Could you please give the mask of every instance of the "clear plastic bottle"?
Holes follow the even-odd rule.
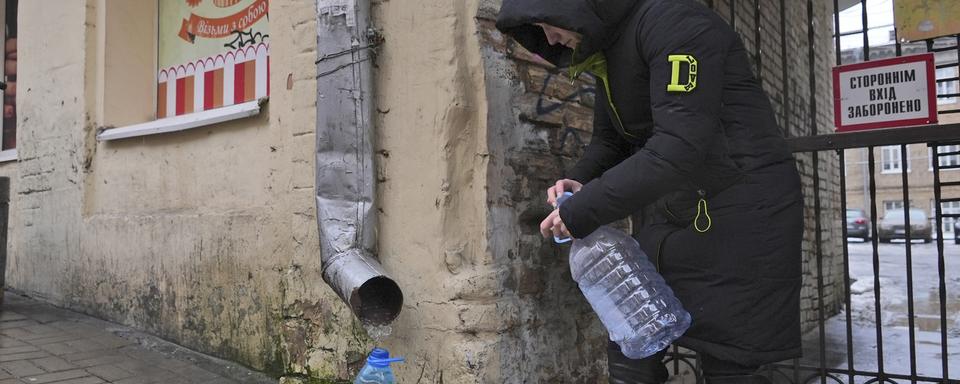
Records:
[[[374,348],[370,353],[364,366],[354,381],[354,384],[395,384],[396,381],[389,363],[405,361],[403,358],[390,358],[387,350],[379,348]]]
[[[585,238],[574,240],[570,251],[570,265],[572,276],[608,331],[610,340],[618,343],[624,356],[634,359],[647,357],[665,348],[682,335],[690,325],[691,318],[639,245],[630,235],[604,225]],[[560,203],[569,195],[565,194]]]

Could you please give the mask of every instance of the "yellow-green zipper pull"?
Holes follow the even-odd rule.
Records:
[[[694,227],[697,232],[701,233],[705,233],[711,229],[712,225],[712,219],[708,212],[708,207],[707,202],[705,198],[706,193],[702,189],[697,191],[700,196],[698,203],[697,210],[697,214],[694,220]],[[699,224],[701,215],[705,216],[706,220],[707,220],[706,227],[702,229]]]

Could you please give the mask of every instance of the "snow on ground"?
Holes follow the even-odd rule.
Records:
[[[942,349],[939,260],[936,244],[911,244],[912,258],[914,325],[914,343],[910,342],[908,281],[905,243],[881,244],[878,248],[879,271],[875,276],[872,243],[850,244],[850,332],[853,368],[859,371],[876,372],[880,369],[881,351],[884,372],[890,374],[911,375],[911,365],[915,366],[917,376],[942,379],[944,362]],[[947,366],[950,379],[960,380],[960,272],[960,246],[946,244],[944,251],[946,306]],[[847,370],[849,365],[847,346],[847,313],[844,311],[824,322],[825,354],[823,359],[828,367]],[[819,329],[814,329],[804,337],[805,356],[801,364],[818,366],[820,362]],[[880,334],[878,338],[875,288],[874,281],[880,282]],[[861,383],[868,381],[870,377],[858,376],[854,382]],[[911,363],[911,344],[916,358]],[[840,376],[842,382],[847,383],[847,376]]]
[[[803,336],[804,357],[799,360],[799,366],[817,367],[821,365],[838,370],[848,370],[852,358],[852,369],[862,372],[879,372],[882,352],[883,371],[888,374],[910,376],[912,365],[918,377],[931,379],[916,381],[920,383],[938,382],[943,376],[943,357],[941,325],[939,257],[936,244],[911,243],[911,264],[914,317],[914,335],[911,343],[908,310],[910,302],[908,291],[906,243],[878,244],[877,255],[878,270],[875,275],[872,243],[851,243],[849,247],[850,293],[850,335],[852,354],[848,360],[847,310],[825,320],[823,330],[825,342],[823,348],[825,353],[820,357],[820,328],[815,328]],[[946,288],[947,358],[949,377],[952,383],[960,381],[960,245],[946,244],[944,250],[944,283]],[[794,383],[795,374],[792,369],[778,369],[776,373],[768,372],[776,383]],[[671,378],[670,384],[696,383],[695,376],[687,368]],[[816,371],[806,370],[796,374],[802,383],[821,383]],[[878,340],[875,286],[875,280],[880,288],[880,337]],[[849,383],[848,375],[835,374],[836,380],[826,379],[827,383]],[[874,378],[868,375],[854,376],[854,383],[866,383]],[[905,379],[888,379],[893,383],[911,383]],[[911,362],[911,345],[915,358]]]

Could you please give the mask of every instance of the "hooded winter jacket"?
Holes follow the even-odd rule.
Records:
[[[679,344],[709,355],[747,365],[758,365],[800,356],[799,294],[801,283],[802,199],[799,178],[794,161],[782,137],[768,99],[752,71],[751,62],[737,33],[710,9],[691,0],[504,0],[496,26],[533,52],[561,67],[599,58],[606,60],[598,81],[593,136],[581,159],[566,175],[586,185],[562,205],[559,214],[575,239],[585,237],[602,225],[633,215],[637,218],[635,235],[691,315],[694,322]],[[548,44],[538,22],[581,33],[584,37],[576,50]]]

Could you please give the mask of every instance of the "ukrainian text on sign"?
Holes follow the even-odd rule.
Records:
[[[920,55],[839,67],[834,69],[835,116],[838,131],[846,131],[936,123],[936,110],[933,63],[933,55]]]

